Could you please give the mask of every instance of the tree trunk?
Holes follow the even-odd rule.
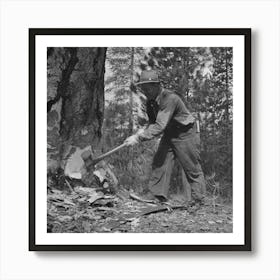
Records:
[[[91,148],[93,150],[98,146],[101,136],[101,131],[103,119],[104,103],[104,79],[106,48],[51,48],[48,52],[48,103],[47,101],[48,121],[48,168],[52,169],[59,167],[64,168],[68,161],[76,152],[80,153],[85,149]]]
[[[133,134],[134,124],[133,107],[133,92],[131,89],[129,95],[130,111],[129,128],[129,133],[132,134]],[[134,68],[134,55],[135,51],[133,47],[131,49],[131,55],[130,68],[131,74],[130,79],[130,83],[133,84]]]
[[[225,91],[226,97],[226,108],[225,106],[226,120],[227,125],[226,134],[226,144],[228,152],[229,155],[231,148],[230,146],[229,131],[228,127],[230,123],[229,112],[229,70],[228,53],[227,48],[225,48],[225,52],[226,74],[226,87]]]

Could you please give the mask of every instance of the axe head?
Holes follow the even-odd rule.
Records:
[[[81,155],[82,159],[83,159],[85,166],[87,170],[91,168],[100,161],[103,159],[96,158],[98,159],[94,159],[92,154],[91,151],[88,150],[84,152]]]
[[[87,169],[91,167],[93,164],[94,166],[94,162],[91,151],[88,150],[84,152],[81,155],[81,156],[85,164],[85,166]]]

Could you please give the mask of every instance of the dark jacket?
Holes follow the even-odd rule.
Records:
[[[178,126],[186,126],[191,123],[194,123],[195,119],[186,107],[180,97],[170,90],[162,89],[160,93],[154,102],[148,102],[147,112],[149,119],[150,125],[139,135],[139,139],[143,141],[151,139],[163,133],[167,127]]]

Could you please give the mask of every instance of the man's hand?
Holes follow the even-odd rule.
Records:
[[[138,130],[136,134],[138,137],[142,135],[144,132],[145,130],[146,129],[142,128]]]
[[[133,135],[127,138],[124,142],[127,146],[132,146],[138,143],[139,138],[137,134],[136,134],[134,135]]]

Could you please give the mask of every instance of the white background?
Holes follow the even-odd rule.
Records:
[[[144,279],[280,279],[279,258],[280,221],[279,216],[279,109],[279,49],[279,20],[280,4],[278,0],[252,1],[174,1],[170,2],[148,1],[135,2],[129,1],[122,2],[64,1],[11,1],[1,1],[1,111],[1,175],[0,212],[1,216],[0,257],[0,279]],[[252,162],[253,172],[252,176],[253,206],[253,252],[120,252],[28,252],[28,72],[28,27],[86,27],[90,28],[99,27],[162,27],[186,28],[249,27],[253,28],[252,69],[252,145]]]
[[[244,113],[244,70],[244,36],[226,36],[224,35],[216,36],[142,36],[56,36],[58,35],[49,36],[36,36],[36,75],[36,175],[36,204],[35,208],[36,216],[36,244],[139,244],[244,244]],[[147,233],[143,234],[127,233],[113,233],[115,234],[101,233],[84,234],[78,233],[47,233],[47,209],[46,198],[47,179],[46,181],[47,163],[47,110],[46,106],[47,98],[47,77],[46,72],[47,50],[47,46],[83,47],[88,46],[140,46],[145,47],[149,46],[182,47],[191,46],[202,47],[212,47],[217,46],[222,47],[229,46],[233,48],[233,114],[234,118],[233,127],[233,180],[234,184],[233,201],[233,233],[194,233],[190,234],[178,233]]]

